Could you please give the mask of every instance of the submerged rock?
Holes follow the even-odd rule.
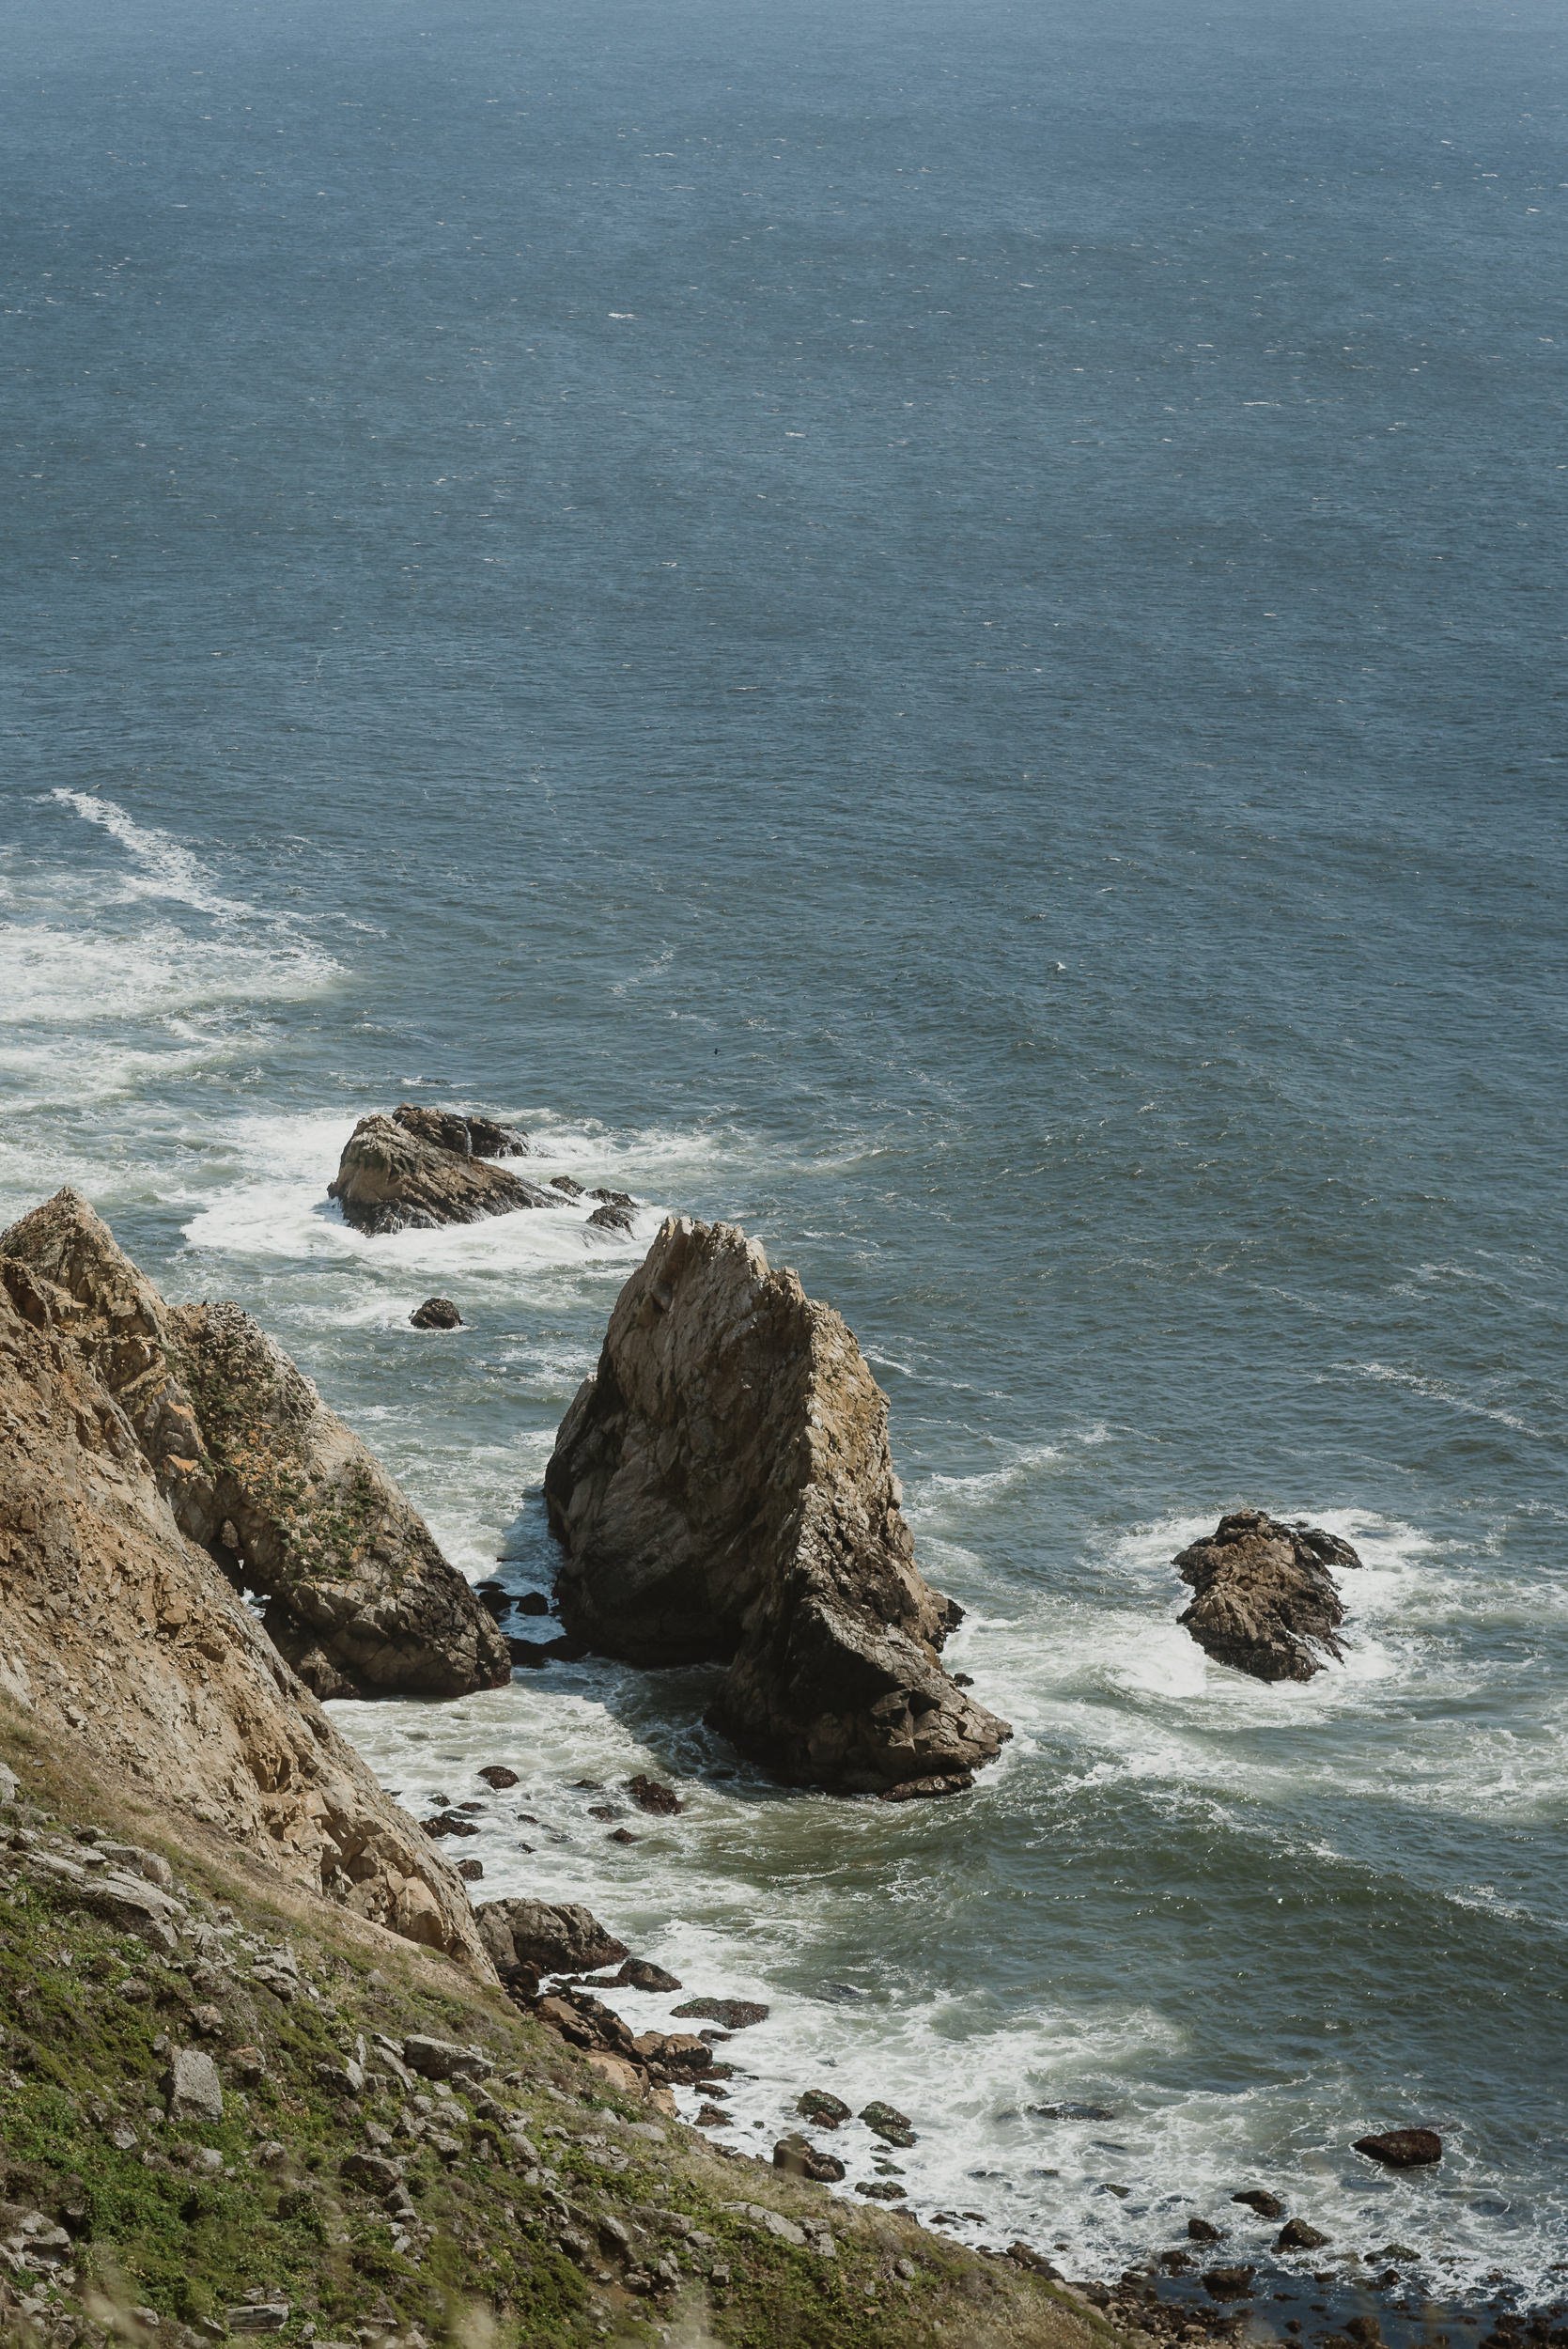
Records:
[[[955,1687],[938,1654],[959,1611],[919,1575],[888,1448],[887,1404],[846,1324],[736,1228],[669,1219],[615,1303],[597,1375],[583,1385],[563,1422],[544,1484],[551,1526],[567,1552],[556,1591],[566,1629],[599,1651],[649,1666],[720,1659],[729,1667],[709,1718],[785,1780],[855,1793],[964,1774],[994,1758],[1010,1730]]]
[[[1214,1534],[1188,1548],[1173,1561],[1179,1574],[1194,1589],[1195,1597],[1178,1620],[1210,1657],[1267,1682],[1311,1679],[1329,1658],[1341,1661],[1343,1652],[1336,1635],[1346,1612],[1328,1567],[1358,1568],[1362,1562],[1349,1544],[1319,1529],[1284,1525],[1258,1510],[1240,1510],[1222,1517]]]
[[[208,1551],[236,1586],[267,1598],[266,1629],[315,1695],[389,1692],[456,1696],[508,1679],[506,1644],[392,1479],[257,1322],[232,1303],[169,1307],[132,1263],[85,1200],[65,1190],[0,1236],[0,1251],[50,1283],[50,1316],[80,1350],[125,1415],[182,1532]]]
[[[338,1203],[347,1221],[371,1235],[473,1221],[523,1208],[562,1206],[562,1195],[489,1162],[474,1142],[476,1130],[487,1143],[507,1130],[484,1121],[403,1106],[390,1117],[379,1112],[361,1119],[348,1141],[328,1195]],[[520,1135],[514,1148],[527,1149]]]
[[[1442,2139],[1436,2131],[1417,2127],[1368,2135],[1354,2140],[1354,2149],[1386,2167],[1401,2169],[1434,2165],[1441,2160],[1443,2153]]]

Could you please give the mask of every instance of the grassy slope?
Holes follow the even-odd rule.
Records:
[[[85,2343],[109,2333],[194,2346],[226,2329],[226,2312],[255,2291],[289,2304],[286,2341],[458,2340],[478,2349],[668,2340],[679,2349],[1110,2349],[1104,2322],[1009,2263],[972,2257],[891,2211],[862,2209],[751,2161],[724,2157],[693,2132],[666,2121],[661,2143],[624,2126],[650,2121],[536,2023],[444,1962],[286,1884],[214,1831],[154,1807],[0,1709],[0,1753],[21,1777],[36,1831],[57,1844],[86,1825],[163,1855],[182,1897],[217,1936],[205,1953],[189,1936],[167,1959],[72,1906],[12,1848],[0,1854],[0,2232],[25,2209],[62,2220],[74,2237],[66,2281],[0,2269],[0,2332],[38,2331]],[[496,2061],[484,2118],[473,2089],[433,2103],[442,2148],[397,2133],[418,2106],[387,2073],[357,2097],[326,2087],[317,2066],[340,2067],[360,2034],[395,2041],[413,2031],[485,2047]],[[225,2083],[224,2118],[202,2125],[162,2118],[169,2044],[207,2046]],[[376,2193],[343,2177],[342,2163],[383,2129],[418,2216],[407,2250]],[[831,2224],[836,2258],[778,2240],[727,2204],[741,2201]],[[303,1987],[287,1999],[255,1981],[253,1968],[277,1948],[292,1950]],[[194,2009],[209,2003],[223,2015],[221,2034],[203,2039]],[[640,2294],[634,2283],[672,2257],[676,2275]],[[511,2142],[520,2127],[537,2151],[536,2164]],[[17,1823],[0,1812],[0,1845]]]

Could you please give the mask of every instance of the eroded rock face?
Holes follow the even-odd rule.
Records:
[[[1009,1728],[970,1700],[942,1671],[938,1652],[959,1611],[919,1574],[888,1450],[887,1403],[841,1316],[807,1297],[793,1271],[769,1269],[762,1249],[735,1227],[670,1219],[615,1303],[597,1375],[582,1387],[563,1422],[544,1483],[551,1524],[567,1553],[556,1588],[566,1630],[598,1650],[649,1666],[716,1659],[730,1665],[711,1716],[735,1742],[792,1781],[870,1792],[925,1779],[947,1789],[997,1754]]]
[[[28,1268],[48,1289],[51,1324],[69,1338],[122,1412],[182,1532],[214,1558],[237,1585],[269,1598],[265,1627],[316,1695],[390,1692],[454,1695],[505,1682],[511,1671],[505,1640],[391,1478],[254,1318],[232,1304],[168,1306],[126,1256],[86,1202],[66,1190],[0,1236],[0,1253]]]
[[[239,1840],[278,1872],[416,1941],[449,1952],[487,1977],[490,1973],[462,1888],[442,1859],[388,1797],[283,1659],[210,1554],[182,1532],[132,1413],[153,1414],[172,1441],[191,1424],[162,1385],[156,1347],[134,1321],[155,1296],[129,1267],[117,1300],[127,1318],[118,1326],[110,1314],[79,1344],[77,1300],[0,1246],[0,1696],[61,1741],[78,1738],[113,1769]],[[118,1370],[117,1389],[100,1370]]]
[[[488,1161],[491,1155],[526,1152],[526,1139],[490,1121],[404,1105],[389,1116],[378,1112],[359,1121],[346,1145],[329,1196],[337,1201],[347,1221],[363,1232],[379,1235],[477,1221],[520,1209],[562,1206],[562,1196]]]
[[[1259,1511],[1242,1510],[1222,1517],[1214,1534],[1180,1552],[1173,1563],[1196,1595],[1178,1620],[1212,1658],[1266,1681],[1311,1679],[1328,1659],[1342,1660],[1343,1652],[1336,1635],[1346,1613],[1329,1567],[1358,1568],[1361,1562],[1350,1544],[1320,1529],[1284,1525]]]
[[[549,1904],[528,1899],[509,1899],[482,1904],[477,1912],[478,1928],[486,1948],[503,1979],[520,1968],[536,1973],[591,1972],[629,1957],[627,1946],[607,1932],[582,1904]]]

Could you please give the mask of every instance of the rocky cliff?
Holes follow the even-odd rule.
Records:
[[[113,1776],[228,1832],[288,1877],[408,1937],[449,1952],[487,1977],[490,1973],[460,1881],[337,1734],[209,1554],[182,1532],[131,1415],[99,1364],[155,1370],[128,1290],[84,1343],[78,1341],[79,1300],[15,1256],[0,1252],[0,1689],[49,1737],[86,1747]],[[131,1395],[172,1443],[192,1425],[154,1378]]]
[[[567,1552],[556,1589],[567,1631],[600,1651],[649,1665],[717,1659],[730,1666],[712,1715],[734,1741],[788,1780],[848,1791],[951,1791],[997,1753],[1009,1732],[944,1672],[938,1654],[959,1611],[920,1576],[889,1453],[887,1403],[846,1324],[736,1228],[671,1218],[615,1303],[598,1366],[564,1419],[544,1483],[551,1524]]]
[[[1346,1614],[1329,1566],[1358,1568],[1362,1561],[1349,1543],[1320,1529],[1281,1524],[1259,1510],[1241,1510],[1222,1517],[1214,1534],[1180,1552],[1173,1563],[1196,1595],[1178,1620],[1214,1659],[1266,1681],[1310,1679],[1329,1660],[1341,1660],[1344,1652],[1336,1635]]]
[[[88,1204],[65,1190],[0,1236],[0,1254],[26,1267],[48,1289],[50,1321],[122,1412],[182,1532],[212,1555],[237,1585],[267,1598],[266,1624],[277,1645],[318,1694],[398,1692],[450,1696],[505,1682],[510,1673],[505,1641],[393,1481],[256,1321],[233,1304],[169,1307],[130,1261]]]

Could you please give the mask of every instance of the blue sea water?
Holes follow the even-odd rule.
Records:
[[[849,1317],[883,1382],[924,1565],[970,1610],[954,1654],[1017,1736],[965,1802],[889,1810],[771,1791],[701,1728],[702,1676],[567,1666],[458,1706],[339,1706],[339,1720],[411,1803],[507,1760],[536,1828],[498,1802],[476,1843],[489,1888],[576,1895],[695,1987],[758,1994],[773,2015],[735,2044],[734,2137],[765,2148],[805,2084],[891,2097],[914,2118],[910,2203],[1096,2274],[1169,2241],[1262,2182],[1354,2251],[1403,2239],[1438,2292],[1501,2271],[1549,2297],[1568,2272],[1568,1570],[1562,798],[1564,19],[1542,0],[863,2],[631,0],[14,2],[4,87],[0,1209],[77,1183],[168,1290],[250,1304],[399,1472],[465,1569],[549,1582],[537,1486],[554,1427],[662,1210],[736,1217]],[[628,1242],[570,1213],[366,1241],[323,1196],[353,1117],[410,1094],[520,1115],[550,1171],[627,1185],[646,1204]],[[1242,1499],[1345,1531],[1360,1548],[1344,1669],[1270,1689],[1210,1665],[1179,1629],[1174,1550]],[[678,1771],[690,1808],[613,1846],[574,1780]],[[1347,2150],[1366,2127],[1439,2125],[1441,2170],[1390,2181]],[[417,1335],[406,1315],[433,1287],[459,1299],[468,1328]]]

